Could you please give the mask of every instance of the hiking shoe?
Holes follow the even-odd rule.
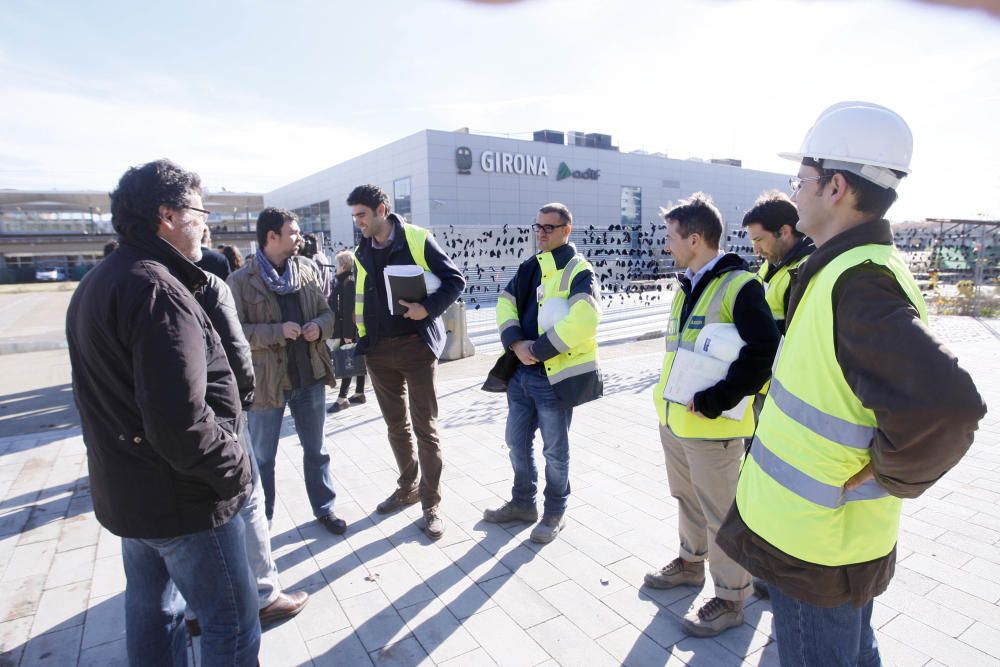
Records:
[[[361,393],[357,393],[352,395],[348,400],[350,404],[362,404],[366,403],[366,398],[365,394]]]
[[[512,501],[508,501],[504,505],[497,509],[488,509],[484,510],[483,517],[484,521],[492,523],[503,523],[515,521],[529,522],[533,523],[538,520],[538,514],[537,509],[533,506],[529,508],[516,506]]]
[[[417,503],[420,499],[419,492],[416,488],[407,491],[398,488],[386,499],[377,505],[376,512],[380,514],[388,514],[397,511],[403,507]]]
[[[679,585],[702,586],[705,580],[704,567],[704,562],[689,562],[676,558],[665,566],[655,571],[648,572],[644,578],[644,584],[654,589],[668,589]]]
[[[541,520],[532,531],[530,535],[530,541],[537,543],[544,544],[552,542],[566,526],[566,521],[563,515],[543,515]]]
[[[767,582],[761,579],[754,577],[752,580],[752,586],[754,594],[760,599],[769,599],[769,591]]]
[[[707,600],[700,609],[689,611],[682,620],[682,625],[685,631],[692,635],[700,637],[709,637],[718,635],[727,629],[741,625],[744,620],[743,606],[741,602],[728,601],[715,597]]]
[[[425,534],[432,540],[438,540],[443,536],[445,528],[443,521],[440,517],[437,508],[424,510],[424,520],[425,524],[424,529]]]
[[[338,398],[327,410],[327,414],[333,414],[350,407],[350,403],[348,399],[344,398]]]

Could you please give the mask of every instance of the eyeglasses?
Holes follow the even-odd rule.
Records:
[[[210,216],[210,211],[204,209],[191,206],[184,206],[184,208],[194,211],[198,212],[204,215],[206,219]]]
[[[804,182],[816,181],[820,180],[824,177],[821,175],[819,176],[798,178],[800,177],[793,177],[789,179],[789,184],[792,194],[799,192]]]
[[[542,224],[534,223],[532,225],[532,229],[537,232],[538,231],[543,231],[547,234],[551,234],[555,229],[565,227],[568,225],[565,223],[557,225],[546,224]]]

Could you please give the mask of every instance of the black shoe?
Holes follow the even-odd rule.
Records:
[[[337,518],[333,512],[325,516],[317,518],[317,521],[322,525],[330,532],[336,535],[341,535],[345,533],[347,529],[347,523],[342,519]]]
[[[333,414],[350,407],[350,403],[346,399],[342,398],[338,398],[327,410],[327,414]]]
[[[755,595],[760,599],[768,599],[770,598],[768,585],[766,581],[754,577],[752,580],[752,588]]]
[[[365,394],[361,393],[356,393],[348,399],[349,403],[354,404],[362,404],[366,403],[366,398]]]
[[[378,504],[376,511],[380,514],[388,514],[396,511],[406,506],[414,504],[420,501],[420,496],[417,488],[407,491],[397,488],[387,499]]]

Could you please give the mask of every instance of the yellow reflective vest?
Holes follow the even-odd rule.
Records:
[[[834,317],[832,307],[833,291],[839,277],[854,266],[869,262],[887,267],[926,322],[926,309],[921,293],[897,250],[891,245],[865,245],[844,252],[813,276],[803,294],[788,329],[752,446],[742,468],[736,499],[741,518],[753,532],[788,555],[817,565],[838,566],[865,562],[886,556],[894,547],[897,537],[901,503],[871,479],[850,493],[843,490],[844,483],[871,461],[870,447],[878,425],[873,412],[863,406],[846,381],[836,356]]]
[[[416,264],[420,266],[426,271],[430,270],[425,257],[425,246],[427,237],[429,233],[426,229],[404,222],[400,224],[404,232],[408,248]],[[359,339],[367,336],[367,330],[364,321],[364,295],[367,276],[367,272],[357,258],[357,248],[355,248],[354,260],[357,273],[355,297],[355,322],[358,328]]]
[[[733,270],[714,276],[702,292],[682,328],[680,322],[686,296],[682,290],[674,297],[666,338],[666,352],[659,381],[653,390],[653,398],[660,424],[668,427],[675,436],[691,439],[724,440],[749,437],[754,433],[754,410],[748,409],[741,421],[724,418],[708,419],[688,411],[686,406],[666,401],[662,396],[678,349],[693,350],[698,336],[706,325],[717,323],[733,323],[733,308],[738,294],[747,283],[756,279],[753,273],[741,270]]]
[[[538,335],[545,334],[559,354],[543,362],[550,385],[555,385],[568,379],[589,373],[600,374],[596,334],[601,314],[600,305],[592,295],[581,293],[570,296],[570,289],[576,276],[585,271],[594,272],[591,264],[580,255],[574,255],[561,270],[556,267],[556,263],[551,252],[542,252],[535,257],[540,266],[542,274],[541,283],[542,295],[538,302],[539,311],[544,309],[547,301],[554,298],[569,299],[569,313],[547,332],[543,332],[539,324]],[[515,296],[505,290],[500,294],[496,309],[496,319],[498,328],[501,333],[508,328],[519,325],[520,319]]]

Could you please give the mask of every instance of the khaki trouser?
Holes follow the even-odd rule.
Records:
[[[398,488],[408,491],[417,486],[419,477],[419,489],[423,510],[437,507],[441,500],[440,485],[443,463],[437,428],[438,408],[435,383],[437,359],[418,334],[406,336],[380,339],[366,357],[366,365],[384,419],[388,428],[388,437],[400,474]],[[416,434],[416,449],[412,442]]]
[[[683,439],[675,436],[667,427],[660,425],[660,438],[664,451],[671,495],[677,499],[680,543],[679,556],[684,560],[697,562],[707,560],[715,590],[715,597],[730,601],[741,601],[750,594],[752,576],[717,546],[715,539],[719,527],[734,502],[741,463],[745,449],[743,439],[723,441]]]

